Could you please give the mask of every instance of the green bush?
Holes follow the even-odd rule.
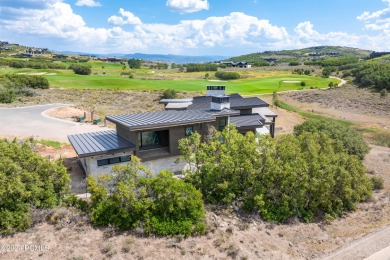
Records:
[[[363,159],[365,155],[369,152],[369,146],[364,140],[362,136],[358,131],[351,128],[343,125],[334,121],[324,120],[309,120],[301,124],[294,127],[294,135],[300,135],[306,132],[314,133],[318,132],[322,132],[326,134],[333,139],[334,139],[341,143],[343,147],[349,154],[358,156],[358,158]]]
[[[240,74],[236,72],[226,72],[218,71],[215,73],[215,77],[222,80],[229,80],[240,79]]]
[[[384,97],[388,96],[388,92],[387,89],[382,89],[380,92],[380,96],[383,97]]]
[[[49,84],[48,80],[44,77],[42,76],[32,75],[12,74],[6,74],[1,76],[0,77],[0,82],[4,82],[4,83],[12,85],[16,87],[22,88],[43,89],[47,89],[49,88]]]
[[[73,70],[75,74],[84,75],[90,75],[92,71],[90,70],[92,69],[86,66],[75,64],[71,64],[73,65],[70,65],[68,69],[72,69]]]
[[[254,134],[249,131],[245,136],[241,134],[232,126],[228,126],[222,132],[217,132],[204,142],[199,134],[195,133],[189,137],[181,140],[179,145],[182,155],[182,159],[192,167],[185,171],[185,180],[201,191],[206,202],[214,204],[233,204],[252,212],[258,212],[264,220],[277,221],[286,221],[292,218],[298,218],[308,222],[317,217],[332,216],[341,216],[343,212],[353,210],[358,202],[365,201],[371,197],[371,183],[366,176],[363,163],[355,156],[351,156],[344,151],[340,143],[330,138],[323,133],[303,133],[299,136],[285,135],[274,139],[268,136],[259,136],[256,141]]]
[[[299,66],[300,64],[301,63],[297,61],[293,61],[289,63],[289,66]]]
[[[113,170],[113,175],[102,175],[95,179],[92,176],[88,177],[88,190],[91,194],[91,218],[93,223],[97,225],[113,225],[123,230],[126,229],[142,228],[145,234],[168,235],[176,235],[181,234],[187,236],[191,234],[204,233],[205,229],[204,222],[204,215],[205,213],[201,193],[195,189],[192,185],[174,177],[172,172],[164,171],[160,172],[157,176],[153,176],[145,166],[141,165],[138,158],[133,157],[131,163],[126,166],[116,166]]]
[[[9,88],[0,87],[0,103],[11,103],[15,101],[16,99],[16,95],[14,90]]]
[[[372,183],[373,189],[375,190],[379,190],[384,188],[384,181],[383,179],[379,177],[374,176],[370,178],[370,180]]]
[[[174,99],[178,97],[177,92],[176,90],[172,89],[167,89],[165,90],[164,90],[161,96],[162,99]]]
[[[186,70],[188,72],[193,72],[210,71],[217,71],[218,69],[218,65],[216,64],[210,64],[212,63],[206,64],[197,64],[191,63],[189,64],[185,64]]]
[[[61,161],[51,162],[35,153],[30,142],[25,142],[20,145],[16,141],[10,142],[0,139],[0,234],[9,234],[20,230],[24,230],[29,227],[31,223],[31,219],[29,215],[30,206],[34,206],[38,208],[43,208],[52,207],[60,204],[69,189],[70,179]]]

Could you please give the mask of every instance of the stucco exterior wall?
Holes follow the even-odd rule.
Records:
[[[112,171],[111,170],[114,165],[125,165],[129,162],[99,166],[97,164],[97,160],[106,159],[122,156],[131,155],[131,157],[134,153],[134,151],[128,151],[126,152],[116,153],[112,154],[93,156],[91,157],[79,158],[81,164],[87,176],[91,174],[95,176],[101,174],[108,174]]]

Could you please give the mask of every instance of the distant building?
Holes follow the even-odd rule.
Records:
[[[234,62],[231,61],[227,62],[220,62],[223,64],[229,67],[233,67],[246,68],[251,68],[251,65],[246,62]]]

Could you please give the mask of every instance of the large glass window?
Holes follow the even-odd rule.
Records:
[[[113,158],[97,160],[97,165],[99,166],[103,166],[112,164],[116,164],[118,163],[131,161],[131,156],[129,155],[125,155],[127,156],[113,157]]]
[[[193,131],[193,126],[186,126],[185,129],[185,136],[189,136],[192,135]]]
[[[144,149],[148,149],[161,147],[165,147],[169,145],[169,133],[168,129],[163,131],[153,131],[143,132],[138,134],[138,137],[140,148]]]
[[[227,123],[227,119],[225,118],[221,119],[218,121],[218,130],[221,131],[226,127]]]

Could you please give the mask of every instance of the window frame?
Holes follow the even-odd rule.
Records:
[[[185,136],[191,136],[194,132],[194,126],[192,125],[190,126],[185,126],[184,131]],[[192,129],[189,131],[187,130]]]

